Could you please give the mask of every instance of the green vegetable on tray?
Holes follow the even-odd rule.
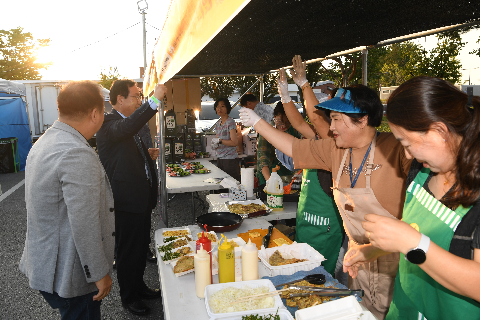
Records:
[[[158,248],[159,253],[160,252],[164,252],[171,251],[173,247],[173,242],[166,245],[160,246]]]
[[[280,320],[280,316],[278,314],[278,310],[277,308],[277,312],[275,315],[271,314],[263,316],[252,314],[253,315],[248,315],[242,316],[242,320]]]
[[[164,238],[163,241],[164,243],[172,241],[178,238],[178,236],[172,236],[170,237]]]
[[[163,261],[166,261],[178,258],[181,254],[178,252],[172,252],[169,250],[170,251],[166,251],[164,256],[162,258]]]

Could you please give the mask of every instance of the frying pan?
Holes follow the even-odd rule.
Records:
[[[230,212],[213,212],[211,213],[204,214],[196,218],[197,225],[199,225],[202,229],[205,224],[207,225],[207,231],[223,232],[227,232],[239,228],[243,221],[243,217],[238,214]]]

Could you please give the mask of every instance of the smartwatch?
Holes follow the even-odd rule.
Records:
[[[409,252],[405,255],[405,259],[414,264],[421,264],[425,262],[426,258],[426,254],[429,248],[430,244],[430,239],[427,235],[421,234],[421,239],[418,245],[414,248],[408,251]]]

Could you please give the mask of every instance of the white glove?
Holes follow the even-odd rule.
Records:
[[[278,92],[281,98],[282,103],[287,103],[292,101],[288,91],[288,84],[285,70],[281,67],[279,70],[279,75],[277,79],[277,82]]]
[[[290,72],[295,83],[296,83],[301,89],[304,84],[308,82],[306,78],[306,63],[301,61],[301,56],[296,54],[292,60],[293,64],[293,68]]]
[[[242,124],[246,127],[254,126],[254,125],[262,118],[258,115],[252,110],[248,108],[242,107],[244,108],[240,108],[239,114]]]
[[[219,146],[219,140],[221,139],[217,138],[212,138],[211,143],[212,150],[213,149],[217,149]]]

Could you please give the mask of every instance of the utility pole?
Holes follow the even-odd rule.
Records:
[[[138,8],[139,12],[142,16],[143,32],[143,48],[144,66],[144,70],[143,74],[145,75],[147,67],[146,48],[146,21],[145,17],[146,11],[148,8],[148,4],[146,0],[139,0],[137,3]]]

